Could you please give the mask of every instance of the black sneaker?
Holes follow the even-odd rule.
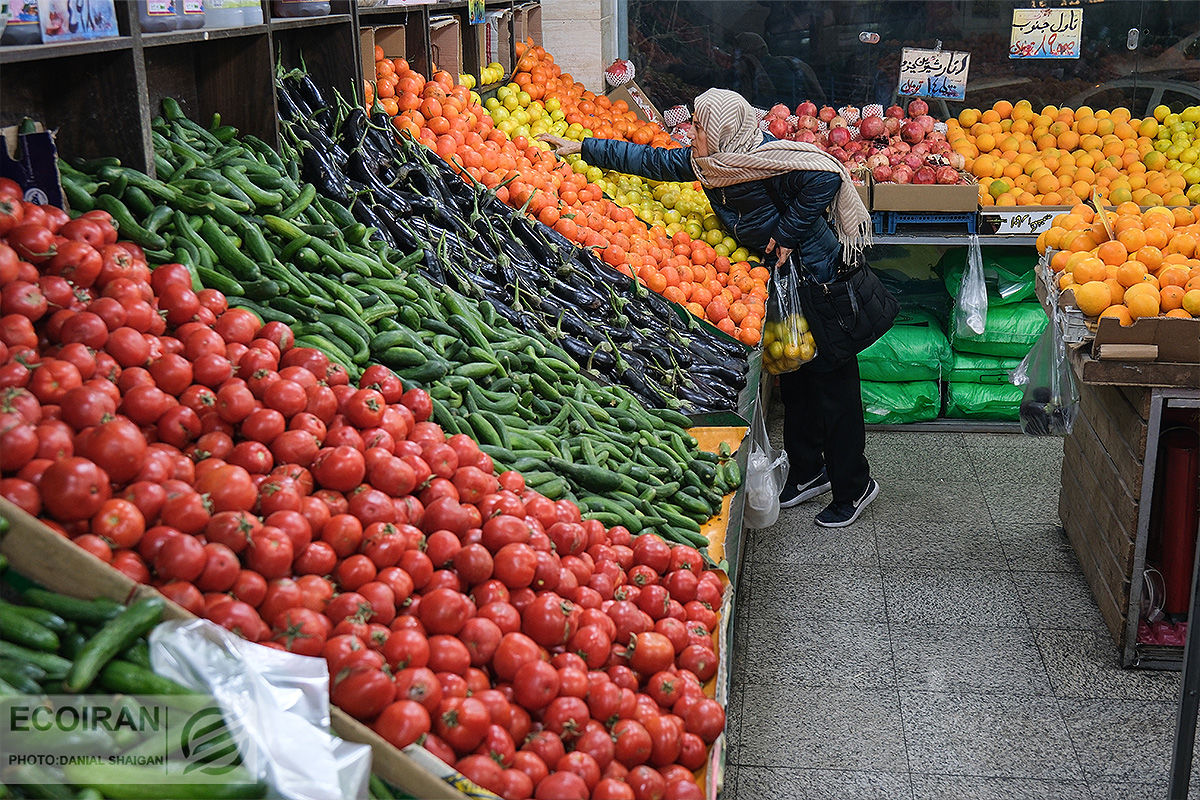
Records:
[[[824,467],[816,477],[808,481],[799,484],[789,483],[785,486],[780,495],[780,508],[789,508],[817,497],[831,489],[831,485]]]
[[[844,527],[853,524],[865,509],[880,493],[879,484],[874,479],[870,479],[867,488],[858,500],[851,502],[835,502],[826,507],[815,519],[816,524],[829,528]]]

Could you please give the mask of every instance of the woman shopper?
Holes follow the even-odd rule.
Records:
[[[870,216],[854,188],[846,169],[835,159],[811,144],[777,140],[760,130],[757,113],[741,95],[724,89],[710,89],[696,98],[693,119],[696,140],[691,148],[666,149],[614,140],[589,138],[580,143],[547,134],[539,137],[553,145],[560,156],[579,152],[587,164],[657,180],[700,182],[718,218],[741,244],[775,257],[777,269],[795,253],[794,263],[809,279],[827,285],[861,261],[863,247],[869,244]],[[822,338],[817,337],[818,358],[798,370],[779,376],[785,410],[784,441],[791,467],[779,501],[785,509],[833,491],[832,502],[815,517],[818,525],[838,528],[853,524],[881,489],[870,476],[865,453],[865,434],[857,360],[853,355],[836,359],[822,355]]]

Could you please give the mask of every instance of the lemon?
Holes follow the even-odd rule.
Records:
[[[784,345],[778,341],[773,341],[766,349],[772,359],[781,359],[784,355]]]

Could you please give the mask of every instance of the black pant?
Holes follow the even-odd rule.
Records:
[[[869,469],[865,454],[865,431],[857,359],[851,358],[847,363],[830,371],[817,372],[805,367],[780,376],[781,394],[785,409],[784,430],[784,445],[790,460],[790,479],[794,482],[805,482],[816,476],[824,464],[831,482],[834,502],[851,502],[863,495],[869,480]]]

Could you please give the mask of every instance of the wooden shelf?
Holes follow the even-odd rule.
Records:
[[[352,18],[347,14],[333,14],[325,16],[313,17],[279,18],[273,18],[270,22],[270,27],[272,31],[319,27],[341,24],[350,22]]]
[[[147,34],[142,34],[142,46],[146,48],[218,40],[241,37],[264,35],[268,30],[268,24],[261,25],[212,29],[203,29]]]
[[[118,36],[104,39],[98,39],[35,45],[0,47],[0,64],[39,61],[127,49],[132,47],[132,36]]]

